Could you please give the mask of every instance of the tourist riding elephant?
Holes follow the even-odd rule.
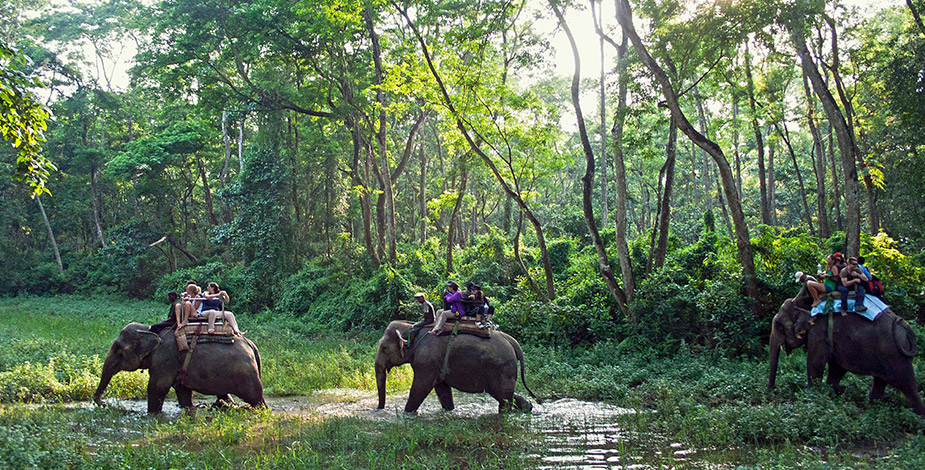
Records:
[[[853,313],[844,316],[832,312],[832,335],[828,333],[829,323],[827,316],[811,317],[809,309],[812,300],[804,287],[796,298],[786,300],[773,320],[770,338],[770,368],[768,388],[774,388],[780,352],[782,345],[788,354],[794,349],[805,345],[807,352],[807,375],[809,385],[821,379],[826,363],[830,366],[826,382],[840,394],[846,389],[838,384],[847,372],[873,376],[873,383],[868,398],[872,402],[882,397],[886,384],[891,385],[902,391],[917,414],[925,415],[925,407],[919,394],[914,374],[912,359],[917,349],[915,337],[906,322],[889,310],[883,311],[874,322]]]
[[[501,331],[493,331],[489,339],[467,334],[435,336],[427,333],[428,329],[420,330],[409,348],[402,339],[411,327],[411,322],[393,321],[388,326],[379,342],[375,363],[375,369],[380,409],[385,407],[386,381],[388,372],[394,367],[410,363],[414,373],[413,381],[404,412],[411,413],[416,411],[429,393],[435,389],[442,407],[447,410],[454,409],[452,388],[469,393],[486,392],[499,402],[499,413],[514,407],[528,412],[532,407],[529,401],[514,393],[519,362],[523,384],[531,396],[536,397],[526,386],[523,370],[524,364],[523,354],[518,341]]]
[[[192,392],[218,396],[219,400],[228,399],[228,394],[236,395],[252,406],[265,406],[260,371],[260,359],[257,347],[248,339],[235,336],[233,344],[210,342],[198,343],[193,351],[179,352],[173,329],[165,330],[158,334],[153,333],[147,325],[136,323],[128,323],[113,342],[105,359],[99,384],[93,398],[98,404],[113,375],[121,371],[150,370],[147,391],[149,413],[161,412],[165,397],[171,387],[175,389],[180,406],[189,407],[193,405]],[[180,373],[186,354],[192,354],[184,379]]]

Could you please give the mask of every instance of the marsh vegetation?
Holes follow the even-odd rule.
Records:
[[[264,380],[271,410],[201,408],[185,414],[170,400],[162,416],[146,416],[144,402],[145,372],[121,373],[113,380],[102,408],[89,402],[98,378],[102,355],[125,321],[153,321],[163,306],[155,303],[59,296],[12,298],[0,302],[0,467],[21,468],[549,468],[599,465],[690,468],[740,466],[759,468],[919,468],[925,460],[925,423],[904,406],[901,394],[890,391],[885,402],[871,406],[866,403],[867,378],[847,377],[848,393],[838,398],[825,386],[805,388],[802,352],[784,358],[777,390],[766,392],[766,360],[691,353],[684,349],[670,357],[620,351],[619,345],[604,342],[582,350],[535,346],[527,348],[529,385],[545,400],[530,414],[496,415],[496,402],[486,395],[458,395],[456,411],[443,413],[432,396],[417,416],[408,418],[401,413],[411,376],[406,366],[393,372],[387,410],[377,412],[372,362],[378,333],[320,337],[292,331],[272,315],[252,320],[250,334],[265,356]],[[210,397],[199,397],[198,403],[211,403]]]

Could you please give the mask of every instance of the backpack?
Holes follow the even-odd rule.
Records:
[[[868,293],[876,297],[881,298],[883,294],[883,287],[881,282],[877,276],[872,275],[870,279],[867,284],[868,289]]]

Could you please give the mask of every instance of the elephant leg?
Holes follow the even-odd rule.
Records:
[[[413,380],[405,410],[406,413],[415,413],[424,400],[434,387],[435,381],[433,378],[426,378],[422,376],[424,374],[416,374]]]
[[[822,379],[827,359],[826,354],[818,348],[808,347],[807,350],[807,380],[808,386],[811,386]]]
[[[499,413],[503,413],[511,411],[514,406],[514,396],[513,387],[493,387],[486,390],[489,394],[499,402]]]
[[[909,404],[919,416],[925,415],[925,406],[919,393],[911,361],[907,366],[898,368],[896,375],[893,379],[886,382],[900,390],[906,397]]]
[[[887,383],[886,380],[879,377],[874,377],[873,379],[871,388],[868,395],[869,401],[872,404],[883,397]]]
[[[451,387],[444,382],[438,382],[435,386],[435,391],[443,409],[451,412],[454,408],[454,403],[452,391]]]
[[[193,405],[193,399],[192,401],[193,392],[191,389],[184,387],[178,385],[174,387],[180,407],[183,408],[191,408]]]
[[[841,395],[846,390],[845,386],[840,385],[840,382],[846,374],[848,372],[844,368],[832,360],[829,364],[829,369],[826,383],[831,386],[835,390],[836,394]]]
[[[160,413],[162,410],[164,401],[169,391],[170,387],[169,385],[164,386],[161,382],[152,378],[149,381],[147,389],[148,409],[148,413]]]

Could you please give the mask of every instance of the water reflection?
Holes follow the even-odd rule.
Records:
[[[631,430],[631,417],[638,411],[602,403],[565,398],[534,405],[533,413],[510,415],[539,437],[541,444],[536,446],[537,451],[529,456],[539,469],[644,469],[679,466],[686,467],[707,463],[702,452],[668,440],[651,432],[637,433]],[[408,419],[403,410],[407,397],[404,393],[387,396],[385,411],[375,409],[378,402],[374,392],[346,389],[323,390],[307,396],[267,397],[267,402],[274,413],[307,417],[355,417],[378,421]],[[451,412],[445,412],[433,394],[426,399],[413,419],[430,420],[455,419],[473,419],[497,413],[497,402],[486,394],[454,393],[456,408]],[[132,415],[145,414],[147,403],[142,400],[106,399],[105,404],[126,410]],[[175,417],[183,413],[174,400],[164,403],[164,415]],[[205,397],[199,396],[197,402],[209,403]]]

